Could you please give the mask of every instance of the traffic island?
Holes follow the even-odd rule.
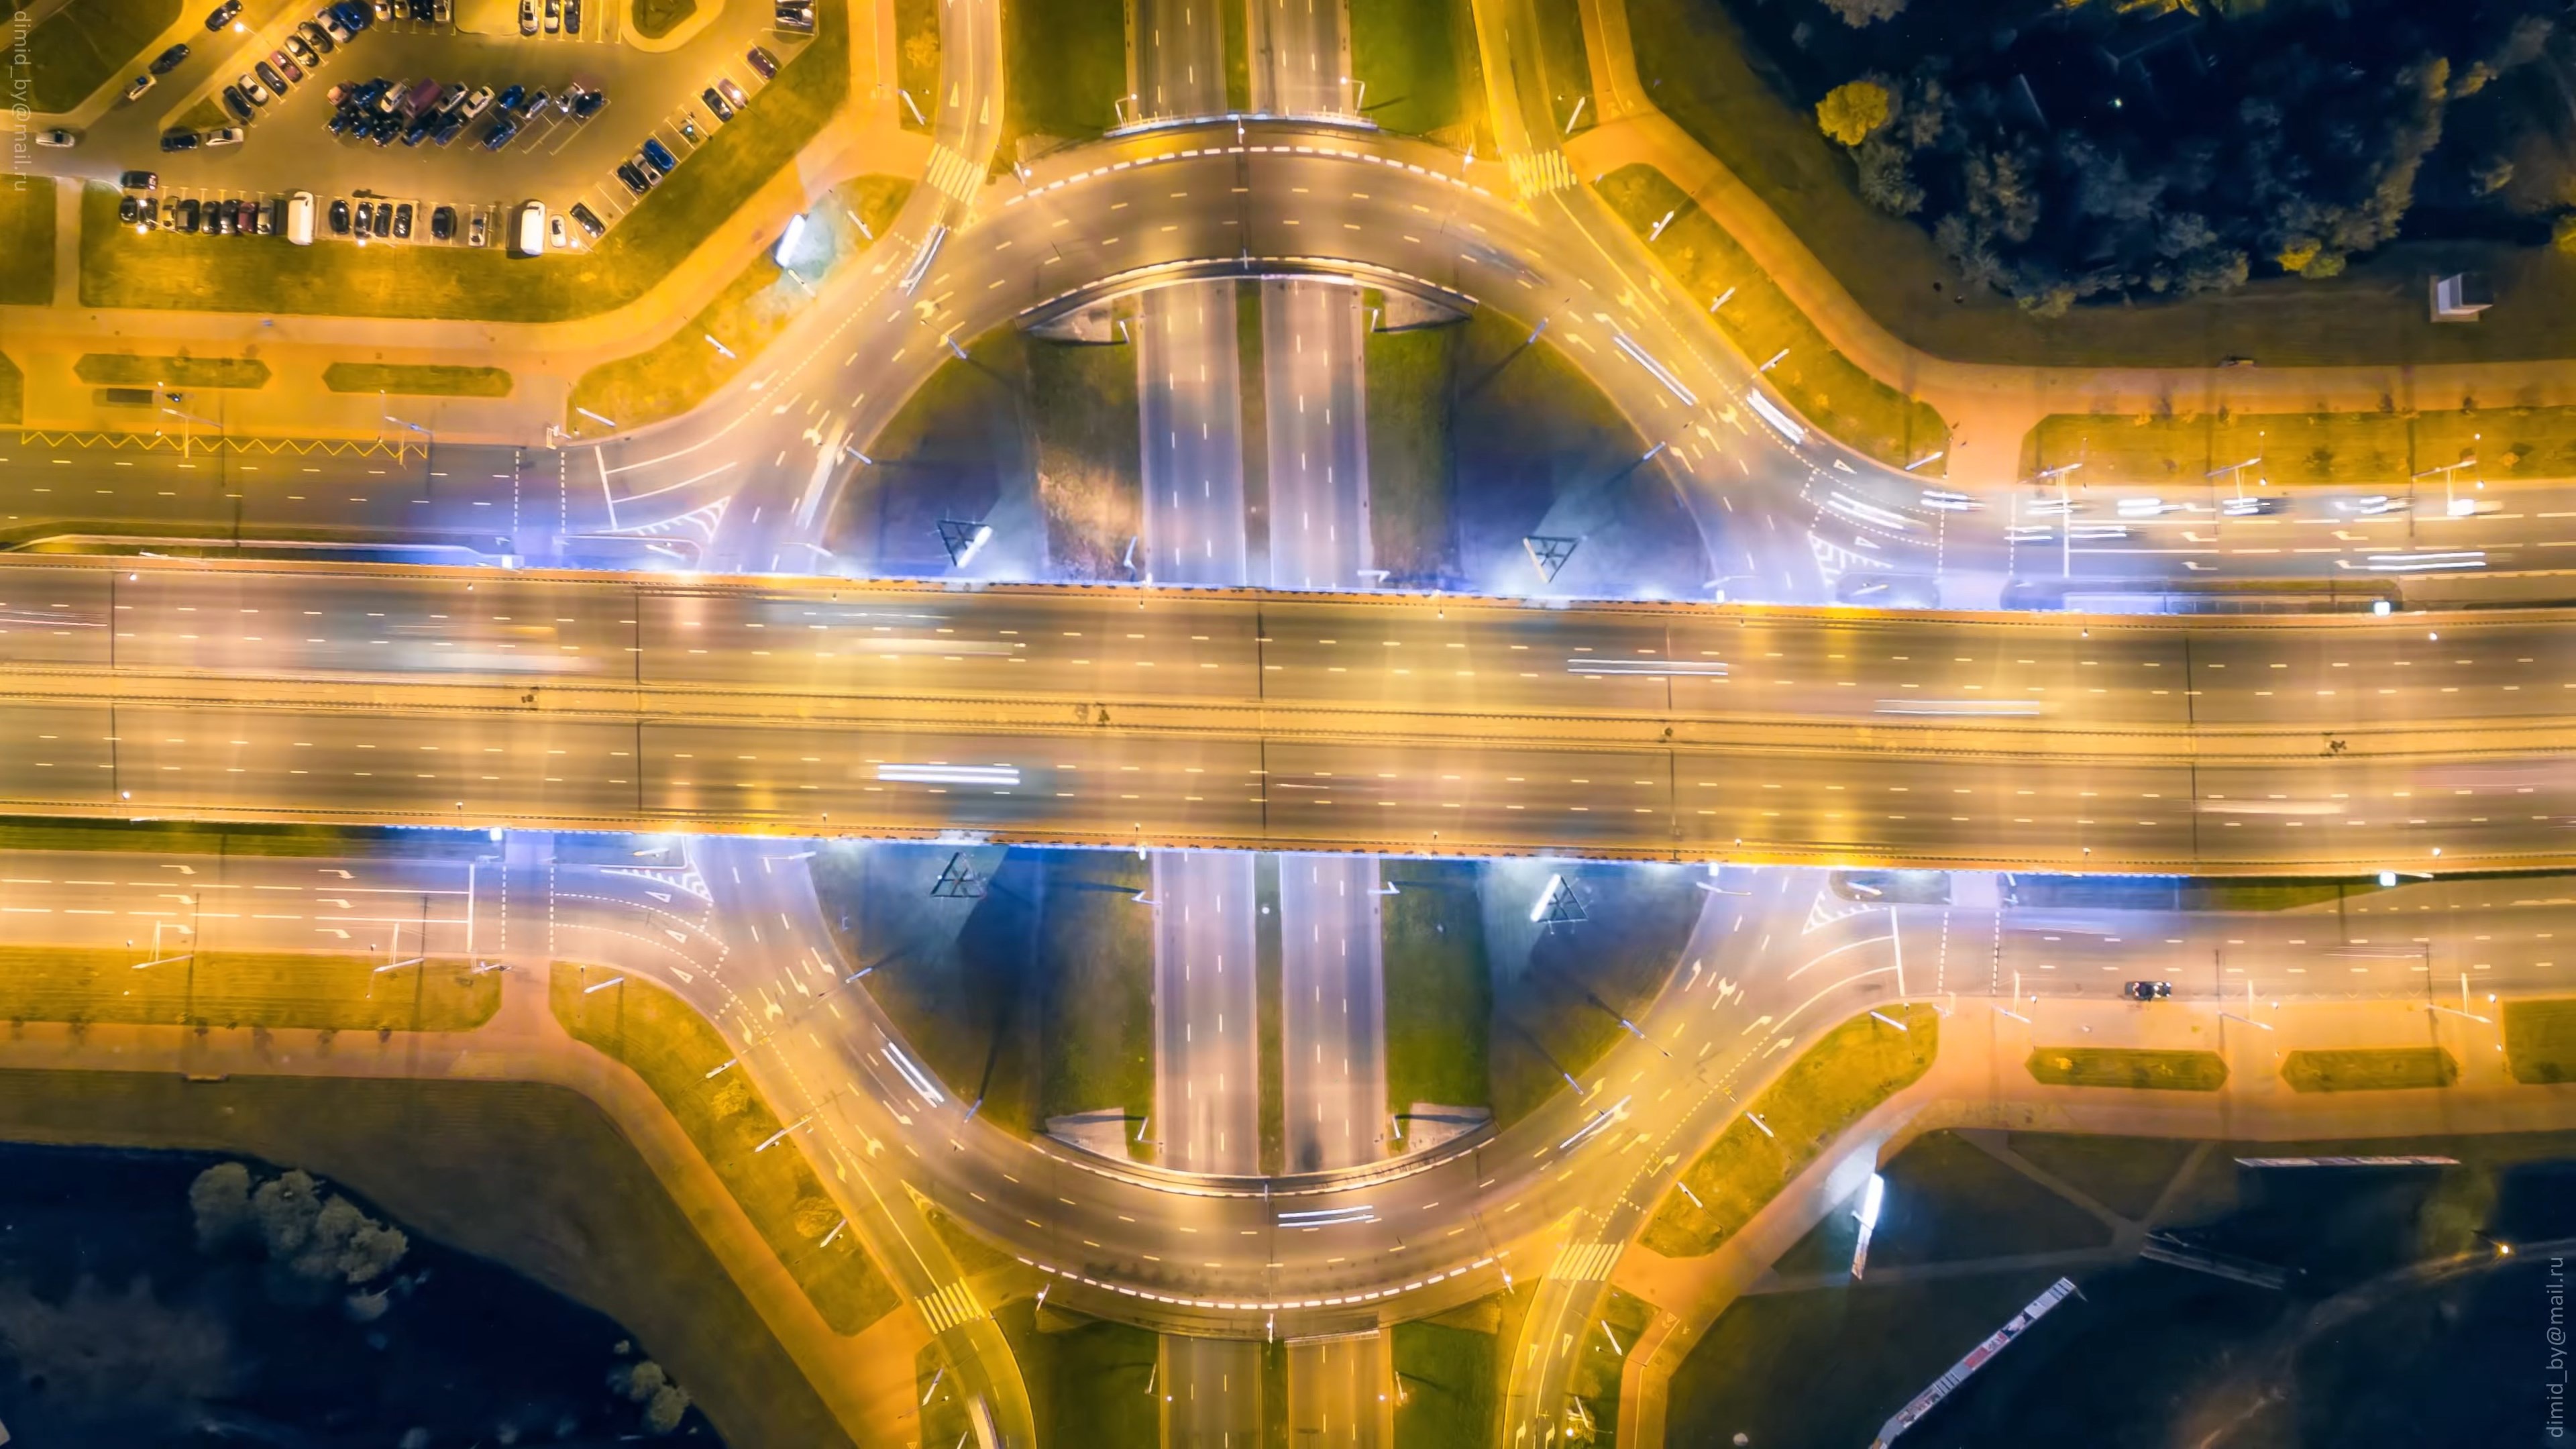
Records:
[[[2459,1064],[2447,1050],[2437,1047],[2301,1050],[2290,1052],[2283,1061],[2281,1076],[2295,1092],[2329,1092],[2438,1089],[2452,1086],[2459,1078]]]
[[[421,364],[333,363],[324,370],[324,384],[330,391],[342,393],[377,392],[409,396],[508,397],[514,385],[509,371],[493,367]]]
[[[2228,1063],[2213,1051],[2128,1048],[2035,1046],[2025,1064],[2034,1080],[2048,1085],[2164,1091],[2217,1092],[2228,1079]]]

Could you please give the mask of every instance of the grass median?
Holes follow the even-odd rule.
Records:
[[[2433,1089],[2449,1087],[2458,1080],[2459,1065],[2446,1050],[2436,1047],[2291,1051],[2283,1061],[2282,1077],[2297,1092]]]
[[[931,130],[930,119],[939,101],[942,43],[939,21],[942,0],[894,0],[899,122],[903,129],[925,134]]]
[[[2081,463],[2076,482],[2232,486],[2367,485],[2403,493],[2416,476],[2466,463],[2456,474],[2457,485],[2469,488],[2482,479],[2563,479],[2576,477],[2576,406],[2408,412],[2190,414],[2174,416],[2049,415],[2026,435],[2022,446],[2022,472]],[[2433,477],[2424,485],[2438,490],[2443,481]]]
[[[1487,1324],[1494,1316],[1454,1312],[1439,1319],[1401,1323],[1388,1330],[1396,1392],[1396,1443],[1407,1449],[1483,1449],[1492,1443],[1499,1358],[1496,1332]]]
[[[378,392],[411,396],[507,397],[512,390],[513,380],[508,371],[492,367],[445,365],[406,365],[344,362],[330,364],[323,373],[326,389],[339,393]]]
[[[1481,127],[1484,109],[1472,12],[1467,0],[1374,0],[1349,8],[1351,74],[1361,85],[1353,97],[1368,116],[1386,129],[1409,134],[1462,137]]]
[[[145,47],[178,20],[181,0],[69,0],[27,33],[14,68],[26,75],[31,87],[23,99],[38,112],[60,113],[73,110],[108,80],[120,78]]]
[[[1384,1029],[1388,1111],[1404,1115],[1417,1103],[1481,1108],[1491,1103],[1489,1036],[1494,992],[1485,950],[1475,862],[1388,861],[1384,877],[1400,891],[1383,902],[1381,929],[1384,969]]]
[[[250,390],[266,386],[272,375],[265,362],[247,358],[199,358],[96,353],[80,355],[75,364],[75,374],[82,382],[102,386],[115,386]]]
[[[1597,184],[1598,194],[1675,276],[1693,303],[1714,304],[1717,325],[1737,349],[1807,421],[1853,450],[1902,469],[1947,450],[1948,428],[1934,408],[1875,378],[1837,350],[1730,234],[1657,169],[1637,163],[1605,175]],[[1912,469],[1919,477],[1937,477],[1947,471],[1945,458]]]
[[[1119,103],[1127,95],[1125,10],[1093,0],[1011,0],[1004,8],[1004,121],[994,164],[1005,169],[1015,160],[1050,148],[1054,142],[1089,140],[1117,124]]]
[[[91,184],[82,195],[81,298],[87,306],[550,323],[595,315],[631,303],[680,266],[700,243],[744,206],[839,110],[849,91],[846,0],[818,0],[819,37],[789,57],[777,80],[759,90],[737,120],[719,128],[592,249],[527,258],[510,257],[502,247],[366,246],[327,237],[298,248],[280,238],[240,239],[215,245],[168,230],[139,235],[116,221],[117,189]]]
[[[2516,1081],[2528,1084],[2551,1084],[2576,1080],[2576,1000],[2542,1000],[2505,1003],[2504,1009],[2504,1038],[2509,1067]]]
[[[1828,1031],[1728,1125],[1717,1141],[1685,1170],[1676,1189],[1659,1204],[1640,1241],[1654,1251],[1670,1257],[1700,1257],[1716,1250],[1863,1115],[1926,1073],[1937,1055],[1941,1017],[1931,1006],[1917,1005],[1886,1013],[1905,1024],[1901,1032],[1864,1013]]]
[[[2229,1070],[2223,1058],[2213,1051],[2043,1046],[2034,1048],[2025,1065],[2034,1079],[2044,1084],[2081,1087],[2168,1091],[2217,1092],[2226,1082]]]
[[[341,954],[210,952],[184,954],[183,937],[165,936],[158,950],[150,949],[149,930],[132,951],[0,946],[0,1016],[14,1022],[30,1021],[274,1029],[468,1031],[489,1019],[500,1002],[498,976],[474,971],[462,961],[439,958],[398,970],[378,971],[375,958]]]
[[[739,1066],[724,1068],[736,1055],[712,1026],[680,997],[633,977],[599,991],[585,989],[615,975],[559,963],[552,971],[550,994],[554,1013],[575,1038],[626,1064],[652,1089],[830,1327],[839,1334],[856,1335],[902,1301],[843,1223],[801,1144],[789,1140],[760,1151],[780,1133],[783,1124]]]
[[[780,266],[771,251],[753,258],[713,300],[654,348],[591,368],[578,380],[566,405],[565,430],[575,436],[612,430],[591,420],[583,411],[614,420],[617,429],[630,429],[687,412],[759,357],[760,353],[812,305],[815,286],[864,249],[900,208],[913,183],[900,178],[870,174],[836,185],[807,212],[809,224],[788,268]]]
[[[57,202],[55,182],[49,177],[15,176],[0,186],[0,255],[19,259],[0,269],[0,305],[39,306],[51,304],[55,287],[54,246]]]

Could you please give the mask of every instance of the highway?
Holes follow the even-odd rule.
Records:
[[[1156,1124],[1147,1135],[1161,1143],[1159,1162],[1178,1171],[1246,1177],[1261,1174],[1254,857],[1240,852],[1161,851],[1152,859]]]
[[[1280,879],[1283,1115],[1287,1172],[1297,1174],[1362,1165],[1383,1156],[1388,1113],[1383,1022],[1384,970],[1381,923],[1381,868],[1375,857],[1300,854],[1279,860]]]
[[[2560,621],[2548,614],[2172,622],[2055,616],[1952,616],[1634,606],[1546,609],[1448,599],[1026,588],[977,591],[534,574],[457,576],[389,568],[17,560],[0,567],[1,730],[18,745],[0,766],[0,795],[17,811],[908,835],[962,829],[1004,839],[1449,853],[1515,852],[2019,868],[2051,863],[2222,874],[2529,866],[2566,859],[2571,785],[2545,763],[2567,729]]]
[[[1148,292],[1135,325],[1140,404],[1145,580],[1166,584],[1238,586],[1248,577],[1237,317],[1232,285],[1205,283]]]
[[[1269,513],[1270,583],[1275,589],[1345,591],[1364,587],[1373,561],[1370,523],[1363,338],[1367,323],[1358,288],[1292,279],[1261,284]]]

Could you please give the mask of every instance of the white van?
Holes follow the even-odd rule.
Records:
[[[307,246],[312,243],[315,202],[314,194],[299,189],[288,197],[285,209],[285,234],[288,241],[294,245]]]
[[[515,236],[515,254],[524,257],[534,257],[542,254],[544,249],[546,212],[541,201],[531,200],[524,203],[518,214]]]

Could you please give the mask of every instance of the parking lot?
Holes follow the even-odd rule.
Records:
[[[507,22],[507,33],[491,34],[402,18],[378,21],[339,46],[254,114],[244,144],[165,154],[158,150],[160,132],[274,52],[320,2],[251,7],[241,16],[248,33],[190,34],[193,54],[139,102],[110,110],[73,151],[57,154],[64,170],[112,182],[122,168],[150,168],[161,173],[166,196],[273,196],[309,189],[325,209],[333,198],[406,198],[422,209],[451,204],[462,218],[485,211],[491,245],[503,245],[501,212],[533,197],[557,214],[580,202],[609,228],[638,200],[617,178],[616,170],[651,136],[680,163],[721,125],[700,94],[720,79],[740,89],[756,107],[764,81],[745,57],[752,44],[764,46],[784,63],[808,38],[775,30],[766,6],[732,6],[681,50],[656,54],[623,44],[618,0],[583,0],[582,34],[517,34],[515,0],[469,6],[456,19],[466,23]],[[479,118],[441,145],[383,145],[331,135],[329,89],[375,77],[506,89],[513,84],[561,96],[575,83],[605,92],[607,103],[585,121],[550,105],[522,120],[520,132],[495,151],[479,144],[489,118]],[[566,234],[575,246],[589,238],[575,225]],[[425,219],[409,242],[428,243]],[[333,235],[317,218],[316,240]]]

